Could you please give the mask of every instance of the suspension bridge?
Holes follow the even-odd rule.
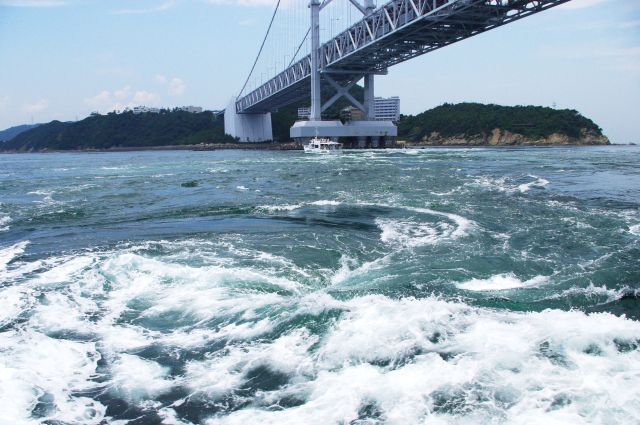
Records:
[[[303,140],[316,136],[325,137],[366,139],[384,143],[397,135],[397,129],[392,122],[375,120],[374,111],[375,75],[386,75],[392,66],[473,36],[546,10],[570,0],[391,0],[378,5],[376,0],[278,0],[267,31],[247,79],[238,96],[231,100],[225,111],[225,132],[246,142],[272,140],[271,112],[298,101],[310,99],[310,119],[296,122],[289,133],[292,139]],[[323,120],[321,114],[341,98],[345,98],[355,107],[362,111],[365,119],[344,124],[336,120]],[[361,102],[351,94],[349,90],[364,79],[364,98]],[[322,99],[322,94],[331,88],[334,94],[327,99]],[[268,60],[263,53],[268,50],[275,52]],[[278,32],[278,24],[286,29]]]

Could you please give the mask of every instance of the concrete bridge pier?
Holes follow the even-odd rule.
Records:
[[[224,126],[226,134],[237,138],[242,142],[258,142],[273,141],[271,113],[238,114],[236,111],[236,98],[232,98],[225,111],[224,118]]]

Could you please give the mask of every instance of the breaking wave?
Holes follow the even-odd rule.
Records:
[[[498,291],[531,287],[538,286],[548,281],[548,278],[544,276],[537,276],[531,279],[524,281],[520,280],[512,273],[508,273],[506,274],[500,274],[492,276],[486,279],[473,279],[455,285],[460,289],[472,291]]]

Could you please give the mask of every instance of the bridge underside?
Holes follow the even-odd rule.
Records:
[[[365,74],[375,72],[384,72],[391,66],[432,51],[569,1],[563,0],[393,0],[378,9],[373,13],[322,46],[320,50],[321,72],[344,85]],[[266,113],[308,97],[311,71],[309,55],[236,102],[236,111],[241,114]]]

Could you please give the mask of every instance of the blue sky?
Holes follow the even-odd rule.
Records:
[[[276,0],[0,0],[0,129],[23,123],[81,119],[94,110],[102,112],[133,105],[164,106],[196,105],[219,110],[240,90],[256,53]],[[417,113],[445,102],[475,101],[508,105],[529,104],[574,108],[596,121],[614,142],[640,142],[640,0],[573,0],[567,4],[393,67],[386,76],[376,78],[376,94],[382,96],[400,95],[403,113]],[[298,42],[282,29],[279,36],[289,36],[287,42],[292,45]],[[280,53],[275,48],[264,55]]]

